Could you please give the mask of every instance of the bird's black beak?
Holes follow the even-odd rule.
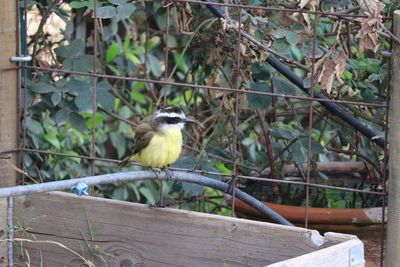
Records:
[[[186,117],[187,118],[183,118],[182,121],[185,123],[196,123],[199,121],[191,119]]]

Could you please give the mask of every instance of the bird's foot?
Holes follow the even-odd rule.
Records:
[[[157,178],[158,179],[159,179],[161,172],[161,170],[157,168],[151,168],[151,169],[155,174]]]
[[[236,178],[236,175],[232,175],[232,178],[230,180],[226,182],[228,185],[228,187],[226,193],[230,194],[231,195],[233,194],[233,190],[234,186],[233,185]]]
[[[155,204],[149,204],[149,207],[152,208],[164,208],[165,206],[161,203],[159,202]]]
[[[162,168],[164,169],[163,170],[166,174],[166,180],[170,180],[172,177],[172,173],[173,175],[172,170],[171,172],[167,166],[166,166]]]

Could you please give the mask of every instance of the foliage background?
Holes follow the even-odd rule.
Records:
[[[245,40],[238,46],[235,32],[226,27],[226,22],[218,20],[202,5],[176,2],[166,8],[167,1],[141,1],[113,0],[98,1],[97,13],[99,33],[97,40],[98,54],[94,55],[93,1],[61,1],[42,0],[28,2],[29,12],[27,50],[34,55],[32,65],[81,72],[93,72],[93,56],[97,58],[96,73],[202,85],[207,85],[300,96],[306,95],[264,62],[266,54],[257,54]],[[306,100],[215,91],[189,87],[174,87],[157,83],[133,82],[115,79],[97,79],[96,152],[97,157],[119,159],[129,155],[133,142],[134,132],[132,126],[151,113],[166,99],[166,103],[181,106],[187,114],[197,118],[202,124],[185,129],[185,151],[174,167],[233,174],[232,158],[236,158],[239,174],[282,179],[305,179],[303,165],[307,160],[308,135],[310,102]],[[395,1],[307,0],[268,1],[248,0],[244,4],[296,9],[329,11],[369,15],[362,18],[329,16],[317,18],[316,31],[315,74],[311,82],[313,26],[316,15],[230,8],[223,9],[236,22],[241,11],[243,28],[258,40],[272,48],[283,61],[310,86],[332,98],[360,102],[385,104],[387,100],[390,37],[382,31],[380,22],[390,29],[390,20],[383,20],[381,16],[390,15],[396,7]],[[74,74],[28,71],[27,148],[37,149],[74,155],[90,155],[92,122],[92,100],[93,78]],[[312,157],[312,182],[372,190],[382,190],[384,173],[383,150],[329,113],[319,103],[313,102]],[[38,182],[88,176],[91,171],[89,160],[27,152],[24,168],[32,179]],[[196,185],[166,182],[163,193],[168,197],[168,204],[194,210],[225,214],[230,211],[220,193]],[[159,182],[150,181],[136,181],[95,187],[95,194],[111,198],[153,204],[158,201]],[[300,205],[304,204],[305,190],[303,186],[240,181],[239,186],[261,199],[281,203]],[[314,207],[362,207],[379,205],[379,199],[346,192],[311,188],[311,202]],[[331,174],[317,171],[317,162],[358,161],[365,162],[368,170],[354,181],[335,180]],[[384,135],[386,109],[342,104],[344,108],[382,136]],[[122,171],[113,163],[96,161],[95,174]],[[237,154],[232,156],[235,116],[239,120]],[[166,13],[169,9],[170,17],[168,44],[166,40]],[[294,165],[298,169],[295,174],[284,173],[285,166]],[[164,61],[166,46],[169,52],[168,62]],[[139,165],[121,170],[139,170]],[[236,66],[238,59],[242,67],[237,71]],[[235,113],[236,102],[239,106],[239,113]],[[271,172],[271,163],[277,173]],[[212,175],[217,180],[222,176]]]

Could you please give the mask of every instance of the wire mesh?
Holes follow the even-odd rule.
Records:
[[[320,19],[326,17],[349,22],[362,18],[368,18],[368,15],[350,14],[339,12],[329,12],[306,10],[302,9],[278,8],[256,5],[246,5],[239,2],[234,4],[227,1],[216,3],[206,1],[188,0],[176,0],[174,1],[164,1],[163,5],[166,10],[164,38],[165,42],[164,54],[165,66],[163,79],[158,80],[147,77],[127,77],[116,75],[105,74],[97,68],[98,62],[98,41],[100,25],[96,7],[91,16],[93,24],[93,59],[91,72],[85,72],[38,66],[29,66],[26,62],[13,69],[5,69],[1,71],[18,71],[23,77],[23,92],[20,96],[19,102],[23,103],[22,120],[22,136],[20,146],[14,150],[0,151],[1,154],[18,153],[22,156],[21,167],[23,169],[26,153],[36,153],[57,156],[79,158],[89,160],[91,175],[95,175],[96,161],[103,162],[118,162],[118,160],[96,156],[96,113],[103,112],[120,119],[117,115],[98,107],[97,99],[98,93],[97,87],[98,83],[97,79],[111,79],[121,81],[142,82],[147,85],[156,84],[162,86],[162,102],[166,105],[169,91],[165,87],[170,86],[175,86],[177,91],[187,87],[197,92],[202,89],[212,92],[214,91],[234,94],[234,114],[231,141],[231,155],[230,159],[209,153],[205,155],[231,163],[233,167],[232,173],[228,174],[198,169],[171,168],[175,170],[182,170],[206,174],[223,176],[232,179],[234,197],[238,179],[255,181],[274,185],[281,184],[288,184],[305,186],[305,202],[304,227],[309,227],[309,220],[310,192],[311,188],[331,189],[363,194],[374,195],[381,197],[382,211],[381,238],[381,265],[383,265],[384,248],[386,191],[385,184],[387,177],[387,149],[386,142],[383,148],[383,162],[381,182],[383,186],[381,191],[375,191],[316,183],[311,182],[312,162],[312,139],[314,124],[314,115],[317,111],[314,102],[322,102],[335,103],[339,105],[353,105],[359,108],[388,108],[389,94],[386,94],[386,103],[369,103],[362,101],[354,101],[339,99],[323,99],[314,97],[314,91],[316,76],[315,64],[317,63],[316,51],[317,47],[317,26]],[[315,16],[313,21],[312,34],[312,49],[311,88],[309,96],[303,96],[277,93],[273,91],[267,92],[248,90],[243,90],[240,85],[240,73],[243,67],[241,60],[241,46],[244,39],[241,30],[243,26],[242,15],[242,10],[308,14]],[[272,96],[272,103],[276,106],[275,100],[281,97],[284,101],[295,100],[302,100],[309,101],[308,111],[304,110],[304,114],[308,114],[307,155],[306,171],[303,175],[303,181],[298,181],[278,179],[273,163],[270,178],[260,173],[258,168],[253,168],[238,161],[239,139],[238,135],[240,118],[240,103],[241,96],[250,94],[258,96]],[[170,52],[177,48],[169,46],[170,34],[170,18],[171,8],[178,3],[206,6],[218,6],[225,9],[225,14],[235,12],[238,16],[236,35],[236,54],[234,74],[234,85],[230,87],[197,84],[186,82],[177,82],[170,80],[170,74],[175,71],[169,69]],[[88,156],[70,154],[27,148],[27,120],[29,116],[28,111],[28,71],[35,71],[41,73],[68,74],[88,77],[92,78],[92,118],[90,152]],[[24,54],[28,56],[27,13],[28,0],[24,0],[24,36],[21,44]],[[240,174],[239,168],[247,168],[252,171],[256,171],[258,175],[246,175]],[[347,35],[349,41],[351,33],[349,26],[346,32],[342,33],[340,27],[332,36]],[[268,142],[268,124],[264,123],[263,130],[266,146],[271,146]],[[387,140],[388,124],[387,111],[384,115],[383,123],[385,130],[385,140]],[[282,60],[291,63],[291,59],[271,51]],[[203,151],[192,146],[185,146],[186,149],[199,153]],[[54,1],[47,11],[51,13],[51,8],[63,1]],[[232,207],[232,214],[235,214],[235,198],[233,198]],[[272,150],[269,150],[269,160],[273,159]],[[391,16],[383,16],[383,20],[391,20]],[[144,68],[147,68],[148,59],[146,55]],[[21,177],[20,184],[25,184],[25,178]],[[94,0],[93,6],[97,7],[98,1]],[[146,45],[149,39],[146,33]],[[263,116],[258,114],[261,122]]]

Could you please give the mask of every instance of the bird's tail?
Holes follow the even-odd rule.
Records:
[[[136,155],[132,155],[130,156],[129,156],[123,159],[118,165],[118,167],[122,167],[120,168],[128,166],[130,162],[134,161],[134,156]]]

